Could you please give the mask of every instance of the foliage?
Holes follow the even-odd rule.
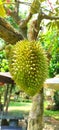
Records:
[[[59,74],[59,54],[57,52],[54,56],[53,54],[51,61],[50,60],[49,73],[50,77],[53,77],[57,74]]]
[[[6,19],[14,28],[18,30],[18,26],[14,20],[11,16],[7,16],[9,17],[6,17]]]
[[[54,108],[53,108],[49,110],[45,109],[48,107],[48,101],[44,101],[44,116],[52,117],[59,120],[59,111],[57,110],[59,110],[58,108],[55,112]]]
[[[4,84],[3,87],[1,84],[0,86],[0,103],[1,101],[1,100],[4,94],[5,90]]]
[[[49,62],[49,75],[50,77],[54,77],[55,75],[59,73],[59,32],[57,27],[52,28],[52,27],[48,30],[50,31],[45,32],[47,33],[42,35],[40,41],[41,39],[42,44],[47,52],[50,56],[51,58]],[[49,57],[48,56],[48,58],[49,58]]]
[[[59,110],[59,91],[56,91],[54,94],[54,98],[56,109]]]
[[[0,72],[7,72],[9,70],[8,66],[8,62],[6,58],[6,54],[4,49],[3,51],[0,51]]]

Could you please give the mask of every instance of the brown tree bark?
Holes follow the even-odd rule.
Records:
[[[8,44],[14,44],[18,41],[23,39],[23,36],[12,27],[5,19],[0,17],[0,37],[5,40]]]
[[[31,110],[29,115],[28,124],[28,130],[42,130],[43,128],[43,90],[41,90],[41,92],[33,97],[33,102]]]
[[[43,88],[38,94],[33,97],[32,107],[30,112],[29,115],[28,122],[28,126],[27,130],[42,130],[43,128],[43,94],[44,96],[43,92]],[[40,27],[40,23],[42,19],[42,15],[40,13],[40,18],[41,18],[38,23],[38,19],[31,22],[30,29],[28,33],[28,38],[31,42],[31,40],[36,40],[37,38]],[[39,16],[38,17],[39,19]]]

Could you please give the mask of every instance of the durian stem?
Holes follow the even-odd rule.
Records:
[[[38,94],[33,97],[33,101],[32,108],[29,115],[28,124],[28,129],[26,130],[42,130],[43,128],[43,94],[44,96],[43,91],[42,89],[39,94]]]

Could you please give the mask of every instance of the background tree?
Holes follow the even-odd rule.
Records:
[[[56,23],[54,22],[49,22],[47,28],[46,32],[41,34],[40,37],[41,35],[40,40],[41,42],[46,51],[49,52],[48,55],[49,61],[48,59],[49,63],[49,77],[52,78],[50,77],[55,77],[57,75],[58,77],[59,71],[59,32],[58,34],[59,30],[58,21]],[[57,98],[59,93],[59,89],[58,91],[55,91],[54,94],[53,98],[55,103],[55,105],[53,105],[53,109],[55,110],[59,110],[59,98]]]
[[[41,29],[42,31],[42,23],[45,23],[46,22],[45,19],[47,20],[54,21],[52,22],[57,23],[59,19],[58,13],[59,9],[59,8],[57,8],[59,3],[58,0],[56,0],[56,2],[52,4],[49,0],[45,1],[46,0],[34,0],[30,1],[30,2],[26,0],[22,1],[18,0],[1,0],[0,5],[0,11],[1,9],[0,14],[0,37],[6,41],[6,45],[9,44],[16,44],[17,41],[25,39],[32,40],[38,40],[40,35],[39,36]],[[43,90],[41,90],[39,94],[35,95],[33,99],[33,105],[32,109],[30,113],[28,126],[28,130],[42,130],[43,126],[43,121],[42,123],[43,117]],[[21,4],[28,6],[29,10],[26,12],[28,12],[24,20],[23,16],[22,18],[21,15],[19,11],[21,7]],[[11,27],[11,20],[9,23],[8,20],[9,18],[13,19],[14,24],[13,23]],[[14,26],[15,23],[16,27]],[[50,6],[49,7],[49,8],[46,7]]]
[[[58,74],[59,74],[59,30],[57,24],[52,23],[54,24],[50,23],[52,24],[48,25],[48,31],[44,32],[46,33],[41,34],[41,36],[40,40],[43,46],[47,52],[48,53],[49,63],[49,77],[53,77]],[[53,24],[54,26],[55,27],[52,26]]]
[[[54,96],[55,105],[54,108],[55,110],[59,110],[59,91],[55,91]]]

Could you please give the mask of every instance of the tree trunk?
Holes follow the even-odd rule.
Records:
[[[39,94],[38,94],[33,97],[33,101],[32,108],[29,115],[28,124],[28,129],[26,130],[42,130],[43,128],[43,90],[41,90]]]
[[[33,97],[33,101],[32,108],[29,114],[28,125],[28,126],[27,130],[42,130],[43,128],[43,89],[42,89],[39,94],[38,94]],[[28,32],[28,38],[31,42],[31,40],[36,40],[37,38],[38,32],[39,24],[37,20],[33,21],[32,22],[30,25],[30,30]]]

